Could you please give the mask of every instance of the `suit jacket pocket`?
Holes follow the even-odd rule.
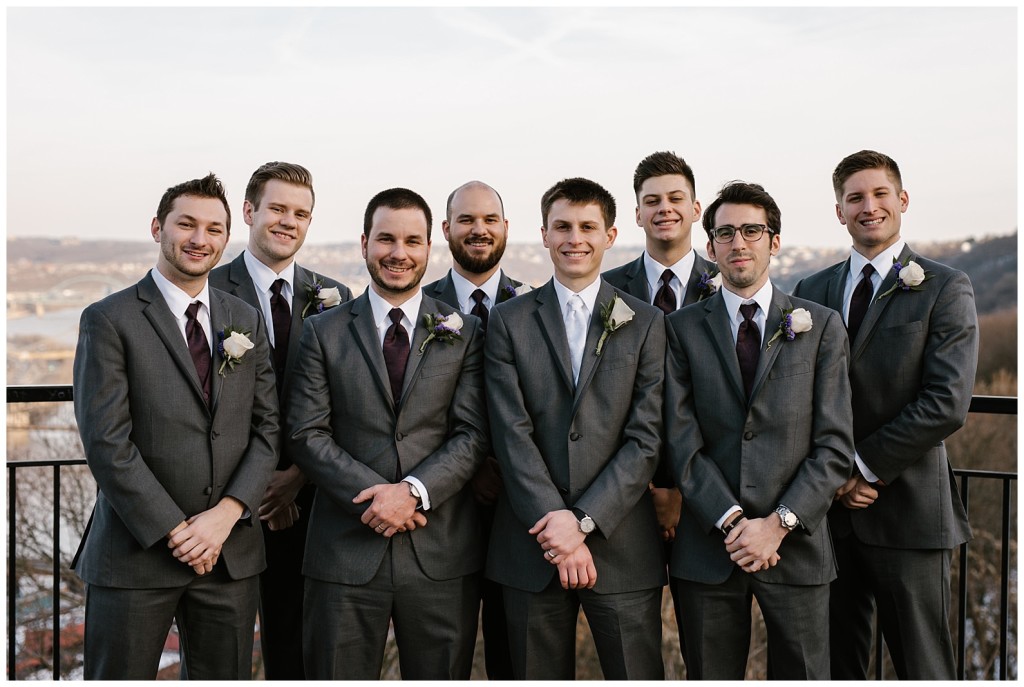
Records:
[[[447,363],[430,366],[424,365],[420,372],[421,378],[426,378],[439,376],[443,375],[458,374],[462,366],[462,360],[461,359]]]
[[[889,337],[904,336],[924,330],[924,323],[921,321],[914,321],[893,326],[883,328],[878,331],[878,337]]]
[[[604,360],[600,365],[599,370],[609,371],[623,367],[635,366],[636,362],[635,354],[631,353],[626,353],[626,354]]]
[[[811,373],[811,365],[809,361],[799,361],[791,364],[774,366],[769,374],[769,379],[788,377],[803,374]]]

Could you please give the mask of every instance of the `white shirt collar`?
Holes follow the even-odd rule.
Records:
[[[763,314],[766,317],[770,309],[773,295],[773,287],[770,279],[750,298],[744,298],[729,290],[723,281],[722,293],[728,313],[732,322],[737,322],[737,318],[741,317],[739,313],[739,307],[743,304],[752,301],[756,302],[760,306],[760,311],[759,315]]]
[[[389,303],[374,290],[372,285],[366,287],[375,322],[379,330],[382,326],[389,327],[391,323],[389,314],[393,307],[397,307],[403,311],[402,323],[408,331],[411,342],[422,300],[422,290],[417,287],[414,294],[400,305],[394,306]]]
[[[653,295],[659,286],[662,274],[667,269],[671,269],[684,291],[696,257],[692,249],[674,264],[670,266],[663,265],[656,260],[646,251],[643,255],[644,265],[647,279]]]
[[[473,292],[479,288],[485,293],[484,305],[489,309],[497,302],[497,291],[502,272],[498,270],[483,284],[478,287],[453,269],[449,273],[455,289],[460,310],[468,314],[475,304],[471,297]]]
[[[594,313],[595,304],[602,281],[599,277],[597,279],[578,293],[587,309],[588,316]],[[570,297],[575,293],[559,282],[557,278],[553,278],[553,283],[559,303],[560,311],[564,317],[566,310],[566,305]]]
[[[894,259],[899,257],[905,246],[905,242],[902,238],[870,261],[853,248],[851,248],[849,275],[853,281],[857,280],[865,264],[870,262],[880,278],[878,283],[886,277],[891,270]]]
[[[192,302],[199,301],[202,305],[201,311],[205,310],[206,317],[209,318],[210,305],[209,282],[205,282],[202,291],[194,298],[182,290],[160,273],[159,269],[154,267],[150,271],[157,287],[167,304],[172,314],[179,320],[185,318],[185,313],[188,307]]]
[[[249,274],[258,293],[268,293],[273,283],[278,279],[284,279],[293,295],[294,293],[294,283],[295,263],[294,259],[280,273],[276,273],[247,250],[242,255]]]

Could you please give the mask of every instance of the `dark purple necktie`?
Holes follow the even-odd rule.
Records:
[[[862,270],[862,278],[853,292],[848,311],[848,321],[847,326],[850,344],[854,343],[873,296],[873,286],[871,277],[876,272],[869,262]]]
[[[653,305],[663,310],[666,315],[673,313],[677,307],[677,300],[674,291],[670,288],[670,283],[674,276],[672,270],[666,269],[661,276],[662,285],[658,290],[653,301]]]
[[[189,351],[192,358],[203,390],[204,400],[209,407],[211,395],[211,355],[207,337],[196,316],[202,303],[196,302],[189,305],[186,310],[187,321],[186,326],[186,335]]]
[[[475,303],[470,313],[480,319],[482,324],[482,330],[485,331],[487,326],[489,312],[483,301],[486,295],[481,289],[477,289],[471,294],[471,298]]]
[[[271,295],[270,302],[274,334],[274,345],[273,356],[278,392],[281,392],[281,381],[287,360],[288,348],[291,325],[291,313],[289,305],[282,293],[285,283],[284,279],[277,279],[271,286]]]
[[[400,399],[406,366],[410,351],[410,343],[407,331],[401,323],[403,312],[400,308],[393,308],[389,314],[392,324],[386,332],[383,344],[383,352],[387,368],[394,400],[397,407]]]
[[[761,334],[756,322],[752,319],[759,307],[757,303],[740,305],[740,311],[744,319],[738,329],[736,345],[736,350],[745,390],[748,400],[750,396],[759,359],[761,340]]]

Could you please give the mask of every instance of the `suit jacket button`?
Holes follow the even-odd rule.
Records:
[[[212,494],[212,487],[207,486],[203,491],[204,495],[208,495],[208,496]]]
[[[754,433],[749,431],[748,431],[744,433],[744,439],[746,440],[750,440],[754,437]]]
[[[401,432],[397,432],[395,436],[397,441],[402,441],[404,437],[404,436]]]
[[[583,437],[583,436],[576,432],[572,432],[569,437],[571,441],[576,441]]]

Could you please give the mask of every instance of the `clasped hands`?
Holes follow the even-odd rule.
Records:
[[[746,572],[752,573],[775,566],[781,558],[777,551],[783,539],[790,532],[781,525],[779,519],[774,513],[765,518],[741,519],[725,538],[725,546],[730,555],[731,560]]]
[[[546,514],[528,531],[532,535],[536,535],[546,561],[558,567],[560,584],[565,589],[593,588],[597,579],[597,571],[590,551],[585,542],[586,535],[580,531],[579,522],[571,510],[557,510]]]
[[[266,522],[270,531],[279,531],[292,526],[300,519],[300,512],[295,500],[299,492],[307,481],[297,466],[293,465],[283,470],[275,470],[268,485],[258,510],[260,520]]]
[[[368,501],[373,501],[361,516],[360,521],[387,539],[400,532],[410,531],[427,525],[427,518],[423,512],[417,510],[418,501],[410,493],[409,485],[403,481],[393,484],[379,484],[364,489],[353,499],[353,503],[358,504]]]
[[[245,510],[244,504],[232,497],[224,497],[212,508],[195,515],[180,523],[168,533],[168,546],[177,560],[190,566],[197,575],[201,576],[211,572],[218,559],[223,545],[235,525]]]
[[[866,480],[862,475],[858,474],[850,479],[835,492],[834,500],[840,501],[847,509],[862,509],[872,505],[879,495],[876,485]],[[878,485],[885,485],[880,479]]]

